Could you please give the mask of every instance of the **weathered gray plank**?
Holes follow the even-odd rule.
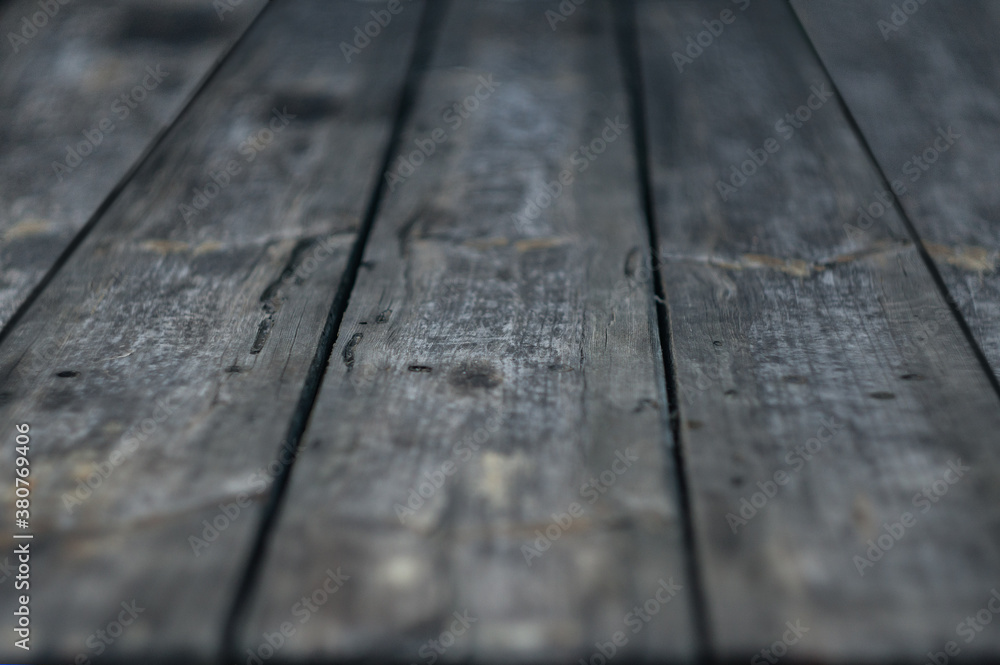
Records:
[[[48,0],[42,7],[37,0],[19,0],[5,4],[0,12],[0,53],[0,233],[0,328],[4,327],[107,197],[140,160],[160,133],[174,121],[210,70],[255,17],[266,0],[248,0],[220,15],[210,2],[168,0],[115,2],[103,0],[62,4]]]
[[[879,178],[836,99],[813,98],[808,121],[791,133],[776,124],[829,84],[785,2],[650,2],[640,4],[641,39],[656,216],[679,397],[682,441],[713,649],[721,658],[746,659],[788,636],[786,622],[800,621],[809,631],[787,650],[790,658],[827,661],[918,660],[956,640],[963,656],[997,654],[1000,632],[981,632],[971,645],[956,635],[956,624],[986,605],[1000,568],[1000,495],[996,432],[1000,423],[997,395],[910,240],[898,212],[890,209],[865,237],[849,240],[843,228],[878,187]],[[869,545],[910,512],[914,522],[873,567],[858,563]],[[753,156],[768,160],[723,200],[716,183]],[[679,70],[673,56],[704,30],[706,47]],[[937,480],[949,491],[934,503],[914,498]],[[957,460],[970,468],[959,480],[947,466]],[[746,524],[737,523],[743,499],[762,505],[743,508]]]
[[[0,429],[6,438],[17,421],[31,423],[33,496],[33,655],[71,662],[76,655],[98,656],[87,637],[117,618],[119,603],[135,601],[146,610],[105,653],[128,662],[148,662],[152,656],[205,662],[217,655],[227,614],[251,551],[273,476],[269,469],[294,414],[387,149],[422,6],[409,2],[376,39],[348,63],[338,45],[370,18],[371,5],[347,1],[301,0],[270,5],[94,229],[0,347]],[[198,214],[185,216],[180,206],[200,204],[195,189],[216,194]],[[231,163],[240,169],[217,194],[209,184]],[[218,524],[222,533],[203,547],[191,537],[212,539],[202,521]],[[2,479],[5,510],[12,507],[12,475]],[[0,608],[11,617],[13,594],[3,593]],[[2,655],[15,658],[9,639],[3,641]],[[3,446],[4,460],[13,458],[11,446]]]
[[[405,156],[440,129],[434,154],[386,196],[365,251],[366,265],[354,289],[269,548],[238,656],[246,658],[286,621],[294,632],[282,649],[282,658],[382,657],[405,662],[472,658],[486,662],[561,662],[589,657],[620,630],[628,644],[606,648],[639,657],[687,659],[693,652],[692,618],[673,484],[663,378],[649,275],[637,271],[648,254],[629,127],[607,129],[617,121],[629,123],[608,5],[594,0],[551,27],[546,12],[559,12],[558,3],[453,2],[441,29],[441,38],[401,144]],[[337,568],[351,579],[303,622],[294,616],[296,604]],[[684,587],[646,624],[632,611],[660,591],[659,580]],[[477,621],[455,639],[445,634],[441,656],[431,642],[453,626],[453,612],[466,612]],[[603,135],[614,140],[592,161],[578,151]],[[557,539],[536,559],[528,549],[547,528]],[[574,180],[548,199],[545,188],[566,170]],[[603,495],[584,486],[603,472],[610,487]],[[469,118],[448,114],[469,98]],[[628,450],[638,458],[627,466],[615,458]],[[579,503],[576,519],[565,514]]]
[[[1000,377],[1000,239],[1000,188],[996,187],[1000,150],[1000,44],[996,41],[1000,23],[1000,7],[994,2],[963,2],[960,7],[946,3],[850,2],[793,3],[889,181],[898,183],[900,205],[914,225],[996,375]],[[880,223],[873,217],[866,225]]]

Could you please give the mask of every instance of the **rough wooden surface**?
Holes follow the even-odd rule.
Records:
[[[217,72],[214,66],[262,4],[236,1],[70,2],[15,53],[8,37],[40,0],[0,2],[0,433],[25,420],[32,425],[32,652],[28,661],[4,639],[0,659],[34,663],[477,662],[704,662],[819,662],[915,662],[988,659],[1000,652],[991,602],[1000,568],[1000,467],[996,381],[1000,292],[996,282],[997,5],[984,2],[741,0],[640,0],[636,18],[625,0],[453,1],[283,0],[270,4]],[[50,165],[158,63],[171,74],[61,183]],[[938,126],[960,136],[893,204],[879,191],[937,138]],[[10,531],[0,539],[0,614],[13,616]],[[124,605],[143,609],[109,648],[97,648]],[[892,21],[896,6],[916,10],[883,40],[878,19]],[[834,97],[809,35],[847,99]],[[753,156],[746,181],[718,187]],[[14,511],[9,476],[0,482],[3,510]],[[813,101],[801,126],[782,118]],[[881,207],[870,224],[859,224],[857,209]],[[649,237],[663,267],[652,279]],[[12,468],[13,446],[2,447],[0,468]],[[285,452],[301,447],[290,476]]]
[[[455,611],[476,620],[440,657],[451,663],[470,656],[482,662],[561,662],[590,657],[619,630],[628,643],[617,651],[635,656],[687,658],[693,651],[693,632],[671,458],[661,360],[648,271],[640,270],[648,253],[630,127],[615,135],[608,123],[629,121],[609,6],[594,0],[551,29],[546,17],[554,3],[454,2],[441,28],[441,39],[402,140],[403,155],[440,127],[447,135],[430,158],[385,198],[314,410],[268,552],[240,648],[241,659],[287,620],[297,631],[281,651],[284,657],[376,655],[401,662],[423,662],[439,653],[428,642],[451,628]],[[292,617],[292,606],[322,582],[329,567],[351,577],[305,624]],[[684,587],[646,625],[632,611],[659,592],[661,580]],[[484,98],[458,127],[446,112],[478,90]],[[443,483],[405,513],[410,492],[436,476]],[[576,152],[602,135],[615,139],[592,161]],[[565,168],[574,176],[552,200],[542,194]],[[548,529],[558,538],[536,557],[525,551]],[[583,489],[603,472],[608,486]],[[497,86],[487,94],[484,78]]]
[[[35,0],[19,0],[0,6],[0,156],[0,330],[32,293],[80,231],[184,107],[207,74],[262,7],[265,0],[247,0],[221,18],[208,2],[166,0],[92,1],[50,5],[56,8],[50,19]]]
[[[1000,187],[996,187],[1000,163],[1000,61],[1000,6],[993,2],[927,3],[911,14],[890,1],[838,2],[794,2],[796,9],[890,183],[901,183],[899,203],[914,225],[996,375],[1000,377],[1000,239]]]
[[[958,623],[986,605],[1000,565],[996,434],[1000,419],[997,395],[916,251],[896,211],[891,209],[863,238],[848,239],[844,227],[881,182],[836,99],[829,99],[788,139],[775,123],[807,102],[817,86],[830,86],[786,4],[754,1],[745,12],[731,2],[643,2],[639,14],[657,225],[680,401],[681,437],[691,495],[700,574],[706,589],[713,651],[721,657],[747,659],[786,635],[786,623],[799,621],[809,630],[788,650],[789,658],[851,662],[881,658],[920,661],[957,639],[964,657],[997,652],[1000,632],[981,632],[971,645],[955,635]],[[916,522],[862,577],[855,558],[908,511]],[[708,48],[679,72],[672,55],[728,8],[732,20]],[[715,186],[770,138],[778,148],[725,202]],[[943,477],[956,459],[970,468],[938,501],[914,504],[914,496]],[[729,525],[726,514],[740,515],[741,499],[767,501],[743,524]]]
[[[79,654],[97,658],[88,637],[117,617],[119,603],[135,601],[145,611],[99,659],[137,662],[156,657],[215,662],[229,608],[241,583],[273,476],[266,466],[275,459],[309,375],[339,285],[377,179],[393,123],[422,5],[411,3],[369,47],[348,64],[337,44],[368,19],[369,5],[343,1],[301,0],[270,4],[212,80],[0,347],[1,420],[5,433],[18,421],[32,424],[33,532],[33,656],[70,662]],[[186,216],[180,206],[204,203],[194,197],[232,162],[241,168],[199,214]],[[212,539],[202,520],[226,526],[196,555],[190,537]],[[3,480],[4,506],[13,505],[10,475]],[[9,617],[15,596],[4,592],[0,605]],[[0,654],[17,659],[5,638]],[[3,447],[4,460],[12,460],[12,447]],[[244,142],[256,135],[260,150]]]

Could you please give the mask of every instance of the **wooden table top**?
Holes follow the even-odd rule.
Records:
[[[0,554],[1,660],[13,663],[437,663],[966,662],[1000,657],[1000,429],[1000,4],[986,0],[272,0],[8,0],[0,3],[0,434],[4,553]]]

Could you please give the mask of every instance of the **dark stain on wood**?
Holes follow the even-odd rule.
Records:
[[[312,122],[326,120],[340,111],[343,106],[343,101],[334,96],[305,90],[288,90],[279,92],[273,96],[265,112],[267,120],[271,117],[274,108],[290,116],[291,122]]]
[[[449,383],[454,387],[464,391],[483,389],[489,390],[498,386],[502,383],[502,375],[491,363],[483,361],[469,361],[453,369],[448,376]]]
[[[274,319],[273,314],[270,314],[259,323],[256,335],[250,351],[251,354],[259,354],[264,347],[270,334]]]
[[[224,25],[219,21],[215,11],[209,4],[185,6],[181,4],[173,3],[167,5],[146,4],[130,6],[119,26],[119,39],[126,41],[151,41],[171,45],[200,42],[216,35]]]
[[[349,370],[352,369],[355,362],[355,349],[364,337],[364,333],[355,333],[348,342],[345,347],[342,355],[343,361]]]

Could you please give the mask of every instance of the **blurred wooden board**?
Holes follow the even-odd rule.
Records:
[[[793,4],[891,185],[897,183],[900,205],[914,225],[996,376],[1000,377],[1000,194],[997,183],[1000,167],[1000,7],[996,2],[922,3],[865,2],[794,2]]]
[[[393,159],[393,186],[382,201],[359,275],[270,544],[237,656],[245,659],[286,621],[295,631],[281,651],[289,659],[370,657],[382,662],[426,662],[432,656],[451,662],[566,662],[593,656],[599,640],[624,658],[689,659],[694,652],[694,634],[672,463],[663,374],[649,272],[641,269],[649,252],[642,213],[631,126],[609,4],[593,0],[551,29],[547,15],[558,10],[558,2],[452,2],[398,153],[421,163],[412,171]],[[293,614],[296,602],[316,591],[327,600],[301,624]],[[321,589],[330,569],[351,577],[329,598]],[[657,610],[640,619],[646,601]],[[579,147],[593,146],[592,161]]]
[[[1,422],[5,432],[21,421],[32,424],[33,529],[33,656],[69,662],[81,653],[97,660],[88,638],[118,615],[120,603],[136,601],[145,611],[100,658],[140,663],[156,657],[213,664],[222,649],[223,630],[253,548],[276,470],[270,467],[299,409],[300,396],[317,380],[324,357],[317,357],[328,321],[347,296],[340,286],[376,186],[395,119],[422,6],[413,2],[350,64],[337,45],[369,18],[370,6],[348,1],[298,0],[270,5],[0,347]],[[9,617],[15,597],[4,592],[0,605]],[[17,660],[10,641],[4,640],[0,654]],[[4,446],[4,468],[11,468],[14,451]],[[13,497],[10,476],[3,480],[4,495]]]
[[[706,590],[712,651],[721,658],[748,659],[788,634],[787,621],[809,628],[787,656],[807,661],[868,662],[878,659],[918,660],[956,638],[956,624],[986,604],[1000,563],[998,400],[988,378],[893,208],[864,237],[850,240],[843,229],[881,182],[788,6],[780,2],[755,2],[742,12],[734,2],[641,2],[639,16],[655,209],[680,406],[682,443],[692,507],[700,574]],[[870,567],[857,560],[908,512],[916,522]],[[674,58],[713,19],[722,30],[689,64]],[[963,657],[997,652],[1000,635],[994,630],[961,647]],[[914,498],[937,481],[948,492],[935,503]],[[959,479],[948,467],[958,461],[969,468]],[[729,182],[735,168],[753,174]],[[917,342],[933,321],[933,336]]]
[[[0,330],[47,276],[78,233],[117,190],[186,105],[215,66],[264,5],[264,0],[244,0],[235,9],[220,14],[209,2],[167,0],[89,1],[66,4],[47,0],[45,12],[38,0],[17,0],[0,6],[0,147]]]

